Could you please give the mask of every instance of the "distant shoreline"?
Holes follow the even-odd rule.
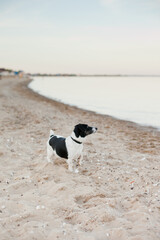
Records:
[[[28,74],[29,76],[34,77],[160,77],[160,75],[138,75],[134,74],[130,75],[124,74],[116,74],[114,75],[110,74],[112,75],[106,74],[93,74],[95,75],[89,74]]]

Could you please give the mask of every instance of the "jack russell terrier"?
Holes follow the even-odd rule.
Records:
[[[51,159],[53,155],[54,154],[59,157],[67,159],[68,166],[68,170],[72,172],[73,172],[74,169],[76,173],[78,170],[73,168],[75,168],[75,162],[80,165],[82,164],[83,156],[82,149],[83,151],[83,145],[84,139],[86,136],[96,132],[98,128],[88,126],[87,124],[79,124],[75,126],[73,131],[69,137],[65,138],[61,136],[55,135],[54,136],[54,131],[50,129],[50,134],[49,138],[47,142],[47,158],[48,162],[53,162]]]

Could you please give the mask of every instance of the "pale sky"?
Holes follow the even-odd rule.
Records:
[[[38,72],[43,73],[68,73],[101,74],[160,74],[160,0],[0,0],[0,67],[2,67],[34,73]]]

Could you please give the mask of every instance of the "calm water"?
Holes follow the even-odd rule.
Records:
[[[38,93],[47,97],[53,99],[81,108],[94,111],[101,114],[111,115],[117,118],[132,121],[144,125],[152,126],[156,127],[160,129],[160,77],[56,77],[34,77],[34,79],[29,85],[30,88]]]

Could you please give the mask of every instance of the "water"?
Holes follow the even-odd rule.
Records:
[[[102,114],[110,115],[120,119],[132,121],[142,125],[152,126],[160,129],[160,77],[34,77],[34,80],[28,85],[31,89],[46,97],[84,109],[93,111]]]

